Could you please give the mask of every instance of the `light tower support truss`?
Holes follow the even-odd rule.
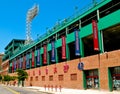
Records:
[[[33,7],[28,10],[26,18],[26,40],[25,44],[28,44],[32,42],[31,33],[31,23],[34,17],[38,14],[39,6],[35,4]]]

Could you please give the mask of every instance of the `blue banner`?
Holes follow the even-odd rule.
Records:
[[[14,59],[12,62],[12,72],[14,72]]]
[[[74,33],[75,31],[75,54],[76,56],[80,56],[80,43],[79,34],[79,30],[75,30]]]
[[[17,64],[19,70],[20,66],[19,68],[20,64],[19,66],[20,61],[18,57],[17,62],[18,66]]]
[[[40,64],[40,49],[37,49],[37,66],[41,65]]]
[[[30,63],[29,58],[29,54],[27,54],[26,57],[26,68],[30,68]]]
[[[53,42],[51,42],[51,47],[52,51],[51,56],[51,61],[54,62],[55,62],[55,43]]]
[[[16,60],[14,60],[14,71],[16,71]]]
[[[22,69],[22,58],[20,58],[20,62],[19,65],[20,63],[19,68]]]

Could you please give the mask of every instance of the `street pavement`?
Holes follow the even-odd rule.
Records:
[[[35,86],[25,87],[11,86],[0,85],[0,94],[120,94],[120,91],[114,91],[112,92],[100,90],[95,90],[89,89],[85,90],[75,89],[61,88],[62,89],[56,88],[46,88],[46,89],[43,87],[39,87]]]
[[[25,88],[23,87],[11,86],[7,85],[9,86],[5,85],[0,85],[0,94],[50,94],[52,93],[39,91],[36,89]]]
[[[0,86],[0,94],[14,94],[11,90],[11,93],[9,89],[8,91],[8,88],[1,85]]]
[[[26,87],[24,88],[29,88],[34,90],[35,89],[42,92],[47,92],[49,94],[49,93],[54,94],[120,94],[120,91],[115,91],[109,92],[111,91],[97,90],[88,89],[86,90],[74,89],[62,88],[61,91],[58,87],[57,90],[54,88],[53,89],[49,88],[50,89],[46,88],[46,89],[42,87],[39,87],[33,86],[31,87]]]

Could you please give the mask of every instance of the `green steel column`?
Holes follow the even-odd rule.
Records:
[[[101,30],[99,30],[99,25],[98,26],[98,35],[99,47],[100,53],[103,53],[104,52],[103,45],[103,34]],[[97,10],[97,16],[98,24],[99,24],[100,14],[99,15],[99,10]]]
[[[112,77],[110,70],[110,68],[108,68],[108,81],[109,91],[113,91],[113,88]]]
[[[70,56],[69,47],[67,43],[67,40],[66,42],[66,57],[67,61],[70,60]],[[68,32],[68,27],[66,27],[66,39],[68,35],[69,30]]]
[[[50,56],[47,50],[47,65],[50,65],[50,61],[49,58],[50,60]]]
[[[68,44],[66,44],[66,57],[67,61],[70,60],[70,53]]]
[[[99,22],[100,17],[99,10],[97,10],[97,19]]]
[[[58,57],[57,48],[55,46],[55,53],[56,57],[55,55],[56,63],[58,63]]]
[[[57,47],[56,43],[57,45],[56,41],[57,43],[57,35],[56,33],[55,40],[55,53],[56,57],[55,55],[56,63],[57,65],[58,62],[58,56]]]
[[[84,57],[84,49],[82,39],[80,34],[81,26],[81,20],[79,20],[79,33],[80,45],[80,56],[83,57]]]
[[[42,52],[40,47],[40,66],[44,65],[42,63],[42,53],[41,55]]]
[[[103,45],[103,38],[102,31],[98,31],[98,37],[99,45],[100,53],[103,53],[104,52]]]
[[[80,51],[81,57],[84,57],[84,45],[81,37],[80,40]]]
[[[82,71],[83,79],[83,87],[85,91],[87,88],[86,76],[85,71]]]

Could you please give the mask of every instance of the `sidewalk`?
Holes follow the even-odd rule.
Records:
[[[41,87],[32,86],[30,87],[24,87],[27,88],[40,91],[42,92],[46,92],[50,94],[120,94],[120,91],[115,91],[111,92],[107,91],[100,90],[102,91],[98,90],[88,90],[90,89],[86,90],[72,89],[62,88],[60,92],[59,88],[58,87],[56,92],[55,87],[52,91],[51,87],[49,90],[47,87],[45,91],[45,88]]]

